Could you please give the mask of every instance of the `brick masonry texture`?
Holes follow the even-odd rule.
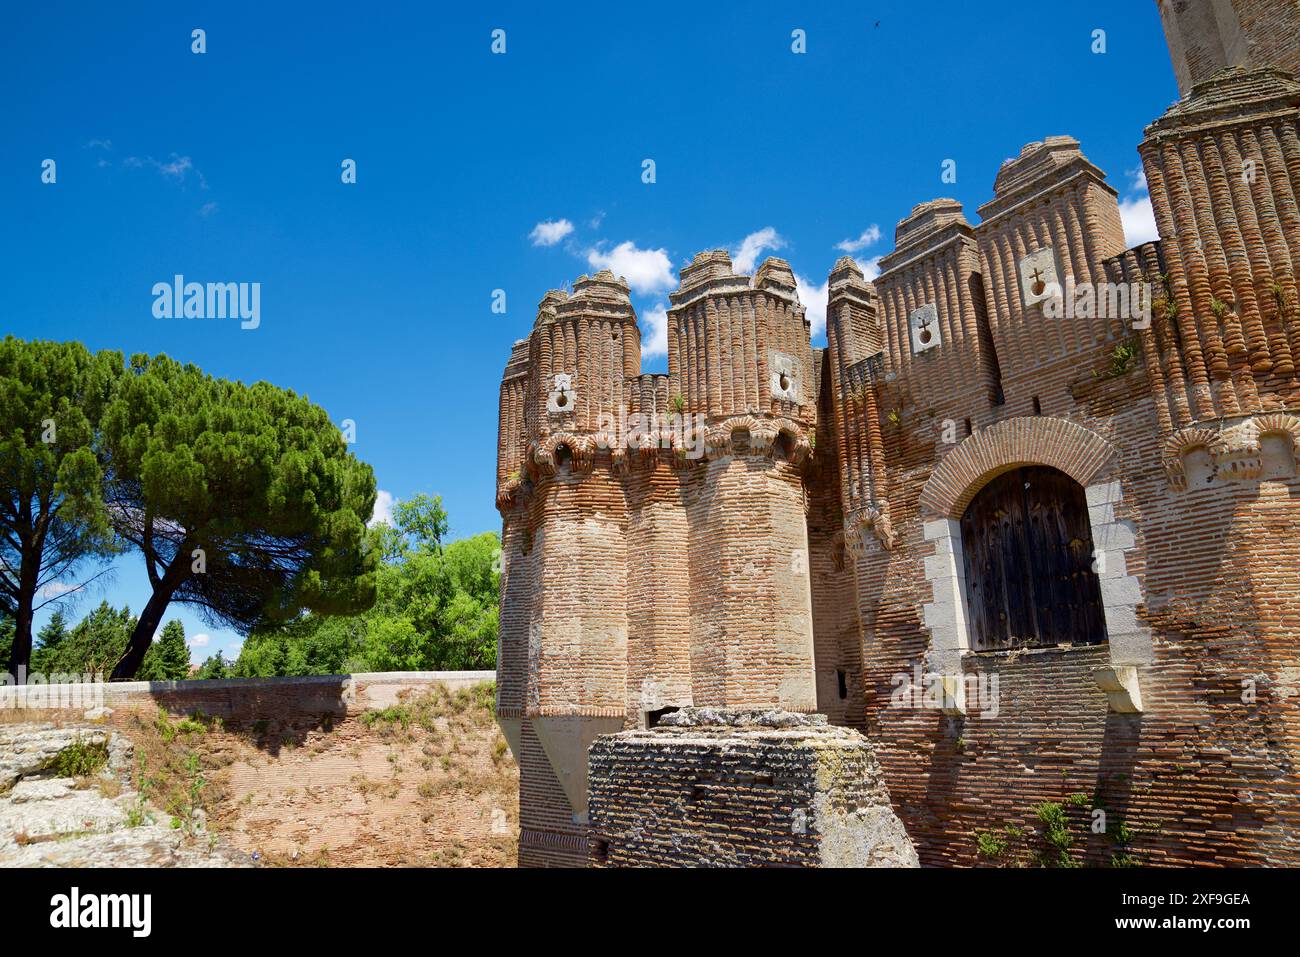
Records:
[[[1184,94],[1137,143],[1161,239],[1126,250],[1116,193],[1076,140],[1059,134],[1025,145],[1000,171],[974,225],[953,199],[922,201],[901,224],[874,283],[847,257],[830,271],[825,349],[814,349],[789,264],[769,258],[752,277],[735,274],[726,251],[701,252],[683,271],[668,313],[669,374],[641,375],[639,331],[624,282],[606,271],[544,296],[532,334],[514,346],[502,380],[497,502],[504,520],[498,716],[521,764],[521,865],[585,865],[597,839],[612,863],[754,863],[766,850],[712,850],[677,817],[663,846],[620,839],[640,811],[619,780],[670,807],[713,752],[682,731],[651,727],[687,707],[815,712],[868,735],[895,811],[924,865],[980,864],[976,832],[1034,821],[1033,805],[1080,794],[1114,826],[1075,845],[1085,863],[1300,864],[1300,487],[1295,459],[1300,427],[1300,5],[1282,0],[1160,0],[1161,13]],[[993,478],[1022,466],[1051,466],[1078,484],[1094,555],[1107,641],[994,652],[970,647],[970,581],[960,525],[967,506]],[[1055,313],[1053,291],[1086,306]]]
[[[1297,28],[1297,6],[1295,0],[1157,0],[1181,93],[1187,93],[1192,86],[1228,66],[1264,67],[1275,66],[1293,73],[1300,72],[1300,32]]]
[[[632,730],[599,738],[591,749],[589,861],[595,866],[878,866],[917,866],[917,856],[894,810],[870,745],[859,732],[827,725],[825,716],[718,709],[687,709],[668,716],[652,730]]]

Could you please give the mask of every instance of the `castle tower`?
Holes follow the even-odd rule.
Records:
[[[753,279],[735,274],[726,251],[700,253],[682,273],[668,312],[669,380],[682,413],[705,427],[706,456],[684,483],[690,559],[690,648],[694,705],[777,706],[796,711],[816,710],[805,496],[799,468],[810,447],[809,432],[815,421],[811,349],[805,313],[796,296],[794,276],[785,260],[768,258]]]
[[[861,727],[865,718],[862,681],[861,633],[863,625],[856,597],[858,585],[849,554],[871,540],[890,536],[886,473],[875,381],[882,367],[879,303],[876,291],[852,257],[838,259],[828,279],[827,348],[821,352],[819,436],[809,486],[813,502],[809,515],[818,709],[835,724]]]
[[[1228,67],[1255,69],[1272,66],[1292,73],[1300,72],[1300,5],[1293,0],[1156,0],[1181,94],[1185,95],[1196,85]]]
[[[1167,482],[1189,525],[1216,529],[1215,562],[1207,569],[1164,541],[1155,544],[1165,581],[1182,574],[1163,613],[1179,623],[1201,619],[1211,607],[1219,623],[1248,638],[1226,660],[1262,686],[1278,690],[1258,698],[1271,726],[1266,749],[1272,762],[1294,765],[1300,758],[1300,702],[1287,688],[1300,667],[1300,624],[1285,597],[1294,590],[1300,550],[1293,532],[1300,435],[1300,109],[1300,77],[1268,66],[1256,69],[1253,45],[1249,69],[1234,65],[1194,84],[1190,92],[1147,128],[1140,150],[1159,229],[1164,275],[1151,278],[1157,290],[1151,329],[1145,335],[1148,377],[1163,440],[1157,446]],[[1300,38],[1296,4],[1236,4],[1247,27],[1278,19],[1285,5],[1292,16],[1285,34],[1293,59]],[[1294,806],[1294,798],[1277,795],[1274,806]]]
[[[980,248],[993,346],[998,362],[1006,416],[1059,414],[1073,403],[1071,389],[1082,365],[1126,333],[1123,323],[1097,309],[1075,309],[1075,291],[1105,281],[1103,261],[1124,251],[1125,243],[1116,190],[1105,182],[1105,175],[1083,155],[1075,138],[1049,135],[1044,141],[1027,144],[1016,158],[1004,162],[994,182],[994,199],[978,208],[982,221],[974,232]]]
[[[515,347],[503,378],[500,416],[504,432],[498,462],[498,504],[503,514],[502,620],[500,630],[498,719],[521,764],[521,791],[529,792],[524,831],[550,835],[572,833],[571,845],[578,846],[586,811],[586,749],[598,734],[618,730],[624,723],[627,650],[627,573],[626,512],[622,486],[608,468],[595,468],[597,458],[610,456],[606,436],[624,418],[625,386],[639,370],[641,342],[626,283],[606,271],[575,281],[573,294],[552,290],[542,300],[532,335]]]
[[[816,413],[816,379],[806,320],[788,264],[772,258],[753,279],[735,274],[725,253],[710,253],[685,270],[669,314],[670,375],[640,375],[640,341],[626,283],[605,272],[577,280],[572,293],[547,292],[530,336],[514,345],[501,385],[496,501],[503,517],[502,609],[498,665],[498,720],[521,767],[521,863],[571,863],[585,850],[588,748],[598,734],[654,725],[662,714],[694,705],[776,707],[807,712],[816,709],[804,475]]]

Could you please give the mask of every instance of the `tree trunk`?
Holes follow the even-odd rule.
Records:
[[[174,578],[170,570],[151,594],[138,619],[125,652],[114,668],[110,677],[110,681],[125,681],[133,679],[142,663],[174,592],[180,584],[180,579]]]
[[[34,604],[37,581],[36,561],[26,550],[23,555],[19,572],[19,592],[15,620],[15,632],[9,666],[17,684],[25,684],[30,666],[30,660],[32,648],[32,632],[34,616]]]
[[[26,683],[32,649],[33,597],[25,591],[20,598],[15,620],[15,632],[9,666],[17,684]]]

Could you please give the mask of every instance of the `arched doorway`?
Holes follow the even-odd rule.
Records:
[[[960,522],[971,650],[979,651],[1072,644],[1098,644],[1107,639],[1099,580],[1093,568],[1093,543],[1084,488],[1064,472],[1045,466],[1026,466],[1002,474],[985,485],[968,504]]]

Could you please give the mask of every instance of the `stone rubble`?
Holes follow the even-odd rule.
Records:
[[[130,786],[133,756],[132,746],[124,737],[101,727],[61,727],[47,723],[0,725],[0,867],[252,867],[252,861],[213,836],[200,833],[192,838],[170,827],[167,816],[141,803],[139,793]],[[62,750],[77,743],[107,744],[109,761],[92,782],[57,777],[46,769]],[[114,779],[120,784],[120,792],[112,798],[102,793],[98,782]],[[143,823],[132,825],[143,813]]]

